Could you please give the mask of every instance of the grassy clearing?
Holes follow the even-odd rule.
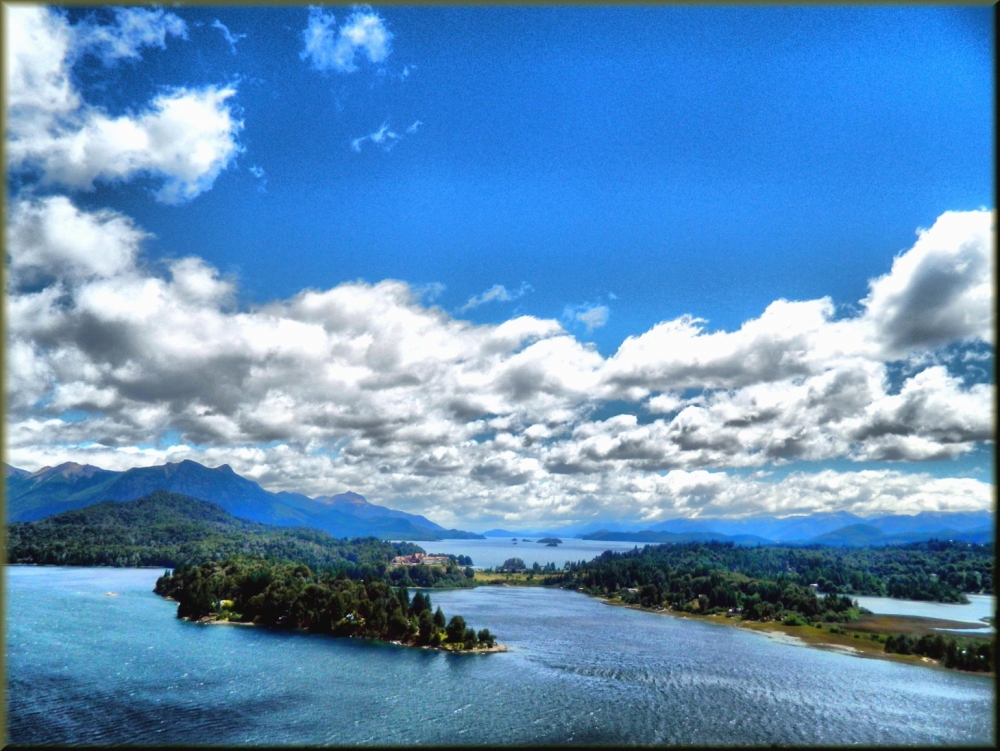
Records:
[[[964,623],[941,619],[912,616],[871,614],[862,616],[857,622],[845,626],[862,633],[889,633],[910,635],[918,637],[927,634],[936,634],[935,629],[974,629],[978,627]],[[980,634],[972,633],[967,636],[983,636]],[[956,636],[963,635],[956,632]]]

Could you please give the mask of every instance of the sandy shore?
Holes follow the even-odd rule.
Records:
[[[208,625],[220,625],[243,626],[254,626],[259,625],[250,622],[246,622],[223,620],[217,620],[209,616],[198,619],[182,618],[190,622]]]
[[[478,648],[471,650],[461,650],[450,648],[446,646],[416,645],[393,640],[386,642],[397,646],[445,652],[455,654],[485,654],[506,652],[510,650],[504,644],[496,644],[491,647]],[[181,620],[202,625],[223,625],[253,627],[262,625],[257,623],[225,620],[219,620],[211,616],[206,616],[196,619],[185,617]],[[300,632],[308,633],[308,629],[293,629]],[[356,638],[354,637],[333,637],[337,638]]]
[[[663,609],[657,610],[610,600],[605,597],[598,598],[607,604],[665,616],[689,619],[721,626],[740,628],[788,645],[818,648],[852,656],[887,660],[951,671],[939,661],[927,657],[884,652],[884,643],[870,639],[869,635],[875,633],[885,634],[900,633],[919,635],[926,633],[936,633],[935,628],[970,628],[969,624],[938,619],[921,618],[914,616],[864,615],[856,622],[845,624],[834,624],[846,632],[839,634],[832,633],[826,628],[818,629],[812,626],[787,626],[779,622],[744,621],[719,615],[700,615]],[[986,677],[995,677],[995,673],[970,673]]]

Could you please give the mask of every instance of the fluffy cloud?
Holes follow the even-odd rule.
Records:
[[[80,105],[79,96],[71,84],[66,59],[72,43],[72,30],[61,15],[39,7],[10,5],[4,8],[5,34],[4,38],[7,105],[10,111],[19,114],[20,119],[8,124],[9,129],[19,128],[26,130],[33,127],[47,127],[52,120],[76,110]]]
[[[367,6],[362,6],[354,11],[340,28],[336,29],[336,21],[333,14],[323,12],[322,8],[310,7],[307,27],[303,32],[304,47],[300,54],[301,59],[308,60],[313,69],[323,71],[331,70],[343,73],[350,73],[357,70],[356,58],[359,53],[373,63],[381,63],[390,54],[392,34],[386,28],[383,20]]]
[[[995,247],[995,212],[947,212],[940,217],[929,230],[920,230],[917,243],[909,250],[895,259],[890,273],[872,282],[869,295],[865,299],[866,317],[877,330],[886,353],[897,355],[918,349],[932,349],[956,340],[977,339],[993,343],[995,291],[992,270]]]
[[[8,268],[8,284],[17,287],[55,281],[66,284],[90,278],[107,278],[132,271],[143,239],[147,236],[126,217],[111,211],[83,212],[62,196],[55,196],[35,202],[21,201],[13,203],[9,218],[8,242],[11,250]]]
[[[845,510],[862,516],[927,511],[977,511],[994,508],[994,486],[973,478],[938,478],[926,473],[886,470],[798,472],[776,480],[763,473],[741,476],[720,471],[676,469],[662,474],[636,471],[553,477],[516,450],[492,453],[466,473],[457,470],[463,466],[458,459],[465,447],[442,448],[422,462],[422,476],[385,464],[380,467],[346,461],[327,452],[310,452],[289,444],[205,448],[182,444],[163,448],[91,443],[83,447],[58,446],[39,441],[28,444],[29,436],[43,437],[48,431],[77,429],[56,419],[20,423],[15,433],[24,446],[13,451],[13,465],[32,468],[52,465],[71,460],[117,470],[192,459],[214,467],[228,462],[234,470],[273,490],[304,491],[314,496],[354,489],[372,500],[425,515],[447,526],[464,525],[482,530],[500,524],[532,526],[539,524],[583,523],[610,518],[651,524],[680,516],[698,517],[807,514]]]
[[[149,174],[163,180],[156,198],[165,203],[181,203],[211,188],[215,180],[241,150],[235,139],[242,128],[227,101],[236,94],[233,86],[209,86],[195,89],[181,88],[159,94],[141,112],[115,117],[83,101],[70,80],[72,65],[85,51],[95,51],[109,64],[120,58],[138,57],[141,46],[164,46],[167,34],[183,35],[185,25],[175,16],[158,11],[115,9],[115,26],[99,26],[88,20],[74,27],[58,11],[37,6],[11,6],[6,9],[7,23],[8,164],[12,169],[37,171],[43,184],[86,190],[93,188],[96,181],[125,180],[139,174]]]
[[[352,488],[372,498],[448,520],[574,521],[600,514],[651,520],[672,516],[845,509],[864,512],[988,507],[991,486],[975,480],[934,480],[900,472],[792,474],[779,482],[722,471],[830,459],[916,461],[956,457],[992,439],[994,387],[965,381],[948,368],[964,365],[958,354],[945,364],[927,356],[925,339],[913,343],[901,368],[885,359],[902,348],[874,311],[892,288],[897,300],[911,298],[905,280],[920,285],[925,277],[904,253],[887,276],[873,282],[869,305],[855,318],[833,320],[830,301],[777,302],[736,331],[707,333],[693,317],[662,322],[606,358],[553,321],[523,315],[498,325],[472,325],[422,301],[422,293],[402,282],[348,283],[247,309],[237,307],[235,284],[196,256],[151,265],[142,258],[143,230],[113,211],[85,212],[63,197],[14,200],[8,230],[8,447],[12,462],[30,467],[71,458],[113,468],[184,458],[230,464],[271,487],[322,494]],[[963,251],[980,234],[984,216],[975,211],[936,253],[962,266],[963,287],[928,301],[923,310],[934,322],[971,320],[959,309],[993,272],[989,262],[967,275]],[[609,402],[633,404],[632,412],[596,419],[594,411]],[[184,443],[167,449],[148,448],[174,430]],[[985,330],[964,328],[954,336],[986,338]],[[931,228],[909,252],[921,258]],[[85,411],[87,419],[60,420],[66,410]]]
[[[859,360],[807,378],[704,393],[686,400],[674,394],[658,395],[648,401],[650,412],[677,413],[672,417],[641,423],[636,415],[626,414],[599,421],[588,421],[575,427],[571,436],[546,450],[540,458],[552,471],[562,473],[592,473],[610,469],[663,470],[678,468],[733,466],[754,467],[778,465],[798,460],[819,461],[834,459],[919,461],[954,458],[991,439],[993,430],[992,386],[979,383],[966,388],[942,367],[930,367],[905,380],[897,393],[891,393],[883,365]]]
[[[744,323],[738,331],[705,333],[704,320],[688,316],[660,323],[641,335],[628,337],[608,364],[606,374],[610,382],[625,387],[647,388],[651,391],[690,388],[737,388],[765,381],[780,381],[824,372],[836,364],[862,360],[887,363],[957,341],[993,341],[993,249],[995,241],[995,212],[980,211],[944,213],[929,230],[919,232],[915,246],[897,257],[889,273],[871,282],[862,315],[847,319],[834,319],[835,308],[828,298],[806,301],[779,300],[769,305],[760,317]]]

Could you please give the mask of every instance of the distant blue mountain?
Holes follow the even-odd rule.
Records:
[[[914,515],[886,515],[864,518],[848,512],[838,512],[784,517],[762,516],[733,519],[718,518],[676,519],[653,525],[649,529],[677,533],[710,532],[728,535],[750,534],[781,542],[803,542],[856,525],[871,527],[888,536],[903,534],[917,535],[917,539],[929,539],[929,536],[948,529],[959,533],[994,525],[991,512],[978,512],[924,512]]]
[[[993,515],[987,512],[922,512],[913,516],[897,515],[891,515],[872,518],[866,521],[879,529],[885,534],[889,535],[911,533],[922,533],[934,529],[950,528],[958,532],[964,532],[987,526],[993,527]]]
[[[606,541],[624,541],[651,544],[720,541],[728,541],[738,545],[751,546],[774,544],[774,541],[754,535],[736,535],[730,536],[715,532],[686,532],[678,533],[650,530],[644,530],[635,532],[602,530],[597,532],[582,535],[580,539]]]
[[[762,516],[739,519],[711,518],[669,520],[640,530],[603,529],[576,536],[583,539],[639,542],[651,544],[716,540],[746,545],[772,544],[850,546],[895,545],[932,539],[957,540],[980,543],[992,542],[995,538],[993,515],[988,512],[924,512],[914,515],[886,515],[864,519],[848,512],[836,512],[801,516],[784,517]]]
[[[677,533],[688,532],[714,532],[728,535],[749,534],[777,541],[805,540],[852,524],[865,523],[862,518],[848,512],[836,512],[780,518],[773,516],[761,516],[738,519],[713,518],[681,519],[672,520],[653,525],[650,529]]]
[[[350,493],[313,499],[298,493],[265,491],[260,485],[237,474],[227,464],[211,469],[191,460],[118,472],[87,465],[66,463],[32,473],[5,464],[7,521],[32,521],[65,511],[82,508],[103,501],[132,501],[159,490],[173,492],[217,504],[236,517],[270,524],[317,527],[339,537],[375,536],[384,539],[403,539],[423,541],[462,538],[482,538],[474,533],[445,528],[423,517],[369,503],[361,495]]]
[[[708,540],[732,541],[738,544],[756,545],[761,544],[892,545],[931,539],[953,539],[974,542],[988,542],[994,539],[994,516],[989,512],[924,512],[914,515],[883,515],[866,518],[843,511],[783,517],[759,516],[734,519],[717,517],[692,519],[680,518],[649,525],[629,523],[586,522],[542,532],[534,530],[491,529],[484,533],[486,537],[522,537],[555,536],[597,540],[657,543]]]
[[[979,543],[994,542],[994,529],[991,525],[969,530],[957,530],[953,528],[943,528],[924,531],[914,531],[886,534],[874,524],[858,524],[848,526],[807,540],[804,544],[817,544],[846,547],[897,545],[934,539],[945,540],[956,540]]]
[[[514,531],[498,528],[488,530],[482,533],[485,538],[516,538],[519,540],[526,538],[532,539],[548,537],[569,537],[565,529],[560,531],[544,530],[522,530]]]
[[[635,532],[648,529],[648,525],[633,523],[624,523],[606,520],[599,520],[540,529],[534,528],[517,529],[495,528],[482,533],[487,537],[537,537],[550,536],[581,539],[585,535],[603,531],[620,532]]]

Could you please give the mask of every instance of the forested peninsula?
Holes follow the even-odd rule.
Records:
[[[761,615],[770,616],[781,610],[811,609],[816,594],[877,596],[951,603],[968,602],[963,592],[993,594],[994,545],[941,541],[928,541],[895,547],[873,548],[788,547],[776,546],[744,547],[728,542],[695,542],[653,546],[617,553],[608,551],[593,560],[571,563],[563,575],[551,581],[576,585],[598,594],[642,588],[642,592],[624,592],[645,606],[668,604],[679,609],[694,601],[702,609],[738,607],[748,611],[759,601]]]
[[[608,551],[593,560],[569,564],[563,572],[546,576],[543,583],[581,590],[616,602],[649,610],[734,619],[741,622],[778,623],[788,627],[814,627],[830,634],[877,642],[885,653],[922,656],[939,661],[946,667],[978,672],[994,671],[995,639],[947,635],[917,625],[921,619],[908,621],[883,616],[860,624],[864,612],[849,595],[854,594],[967,603],[962,590],[993,594],[993,544],[933,541],[894,548],[853,549],[762,547],[739,547],[728,541],[651,546],[619,553]],[[911,633],[883,633],[903,626]],[[809,641],[817,641],[813,633],[806,633]]]
[[[302,564],[238,558],[224,561],[182,566],[158,578],[154,592],[178,602],[178,617],[199,621],[243,623],[304,630],[341,637],[371,638],[415,646],[435,647],[455,651],[496,650],[496,640],[487,628],[477,632],[467,624],[462,616],[454,616],[447,622],[440,607],[433,611],[430,595],[419,591],[411,599],[406,587],[395,587],[385,580],[368,577],[361,580],[330,572],[315,573]]]

